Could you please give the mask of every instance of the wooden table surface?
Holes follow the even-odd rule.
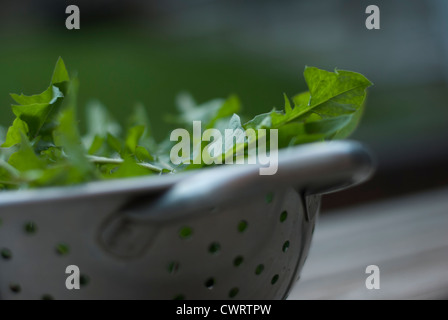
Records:
[[[291,292],[289,299],[448,299],[448,189],[440,189],[429,192],[341,210],[324,215],[319,220],[308,259],[303,270],[301,279]],[[377,265],[380,270],[380,290],[367,290],[365,283],[367,276],[365,272],[368,265]]]

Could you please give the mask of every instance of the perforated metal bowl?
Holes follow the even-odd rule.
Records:
[[[93,183],[74,187],[0,193],[0,298],[5,299],[284,299],[298,278],[309,249],[320,201],[320,194],[341,189],[363,181],[373,172],[370,155],[360,144],[352,142],[333,142],[302,146],[279,152],[279,171],[273,176],[260,176],[257,166],[242,165],[224,166],[184,174]],[[73,290],[66,289],[66,268],[70,265],[78,266],[81,272],[81,289]]]

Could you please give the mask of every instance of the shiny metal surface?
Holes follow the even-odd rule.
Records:
[[[362,182],[372,174],[373,168],[370,154],[356,142],[333,142],[329,143],[307,145],[280,152],[278,173],[273,176],[259,176],[257,166],[224,166],[186,174],[94,183],[76,187],[0,193],[0,250],[4,253],[0,258],[0,299],[175,299],[278,299],[285,298],[298,277],[308,252],[320,203],[320,194],[344,188]],[[80,290],[68,290],[65,286],[67,265],[77,265],[81,271],[83,284]]]

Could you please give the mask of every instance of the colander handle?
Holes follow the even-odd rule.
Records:
[[[155,200],[148,200],[144,197],[125,212],[132,220],[147,221],[166,221],[184,216],[207,209],[226,203],[246,200],[253,196],[292,187],[298,188],[306,194],[324,194],[347,188],[360,183],[369,178],[374,170],[373,160],[368,150],[359,143],[351,141],[333,141],[333,142],[309,144],[279,151],[278,156],[278,171],[272,175],[260,175],[260,165],[227,165],[200,171],[175,185]]]

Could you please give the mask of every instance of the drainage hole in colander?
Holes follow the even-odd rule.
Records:
[[[209,252],[209,253],[213,254],[217,254],[219,253],[221,249],[221,245],[217,242],[212,242],[209,246],[208,250]]]
[[[181,294],[176,295],[173,299],[174,300],[185,300],[185,296]]]
[[[10,287],[11,292],[16,293],[20,293],[21,291],[21,286],[18,284],[10,284],[9,289]]]
[[[288,214],[288,212],[287,211],[283,211],[280,215],[280,222],[282,222],[286,221]]]
[[[81,274],[79,280],[80,286],[84,286],[83,287],[87,286],[90,282],[90,277],[84,274]]]
[[[187,239],[191,238],[191,237],[193,233],[193,229],[191,227],[185,226],[186,227],[182,227],[179,232],[179,237],[182,239]]]
[[[63,243],[60,243],[56,245],[55,249],[57,254],[63,256],[68,254],[70,250],[68,245]]]
[[[244,220],[242,220],[238,225],[238,232],[242,233],[246,230],[248,226],[248,222]]]
[[[256,268],[255,270],[255,274],[258,275],[259,275],[263,272],[265,267],[264,266],[263,264],[259,264]]]
[[[244,260],[243,256],[238,256],[234,259],[233,263],[235,267],[236,267],[240,266],[243,262]]]
[[[35,234],[37,231],[37,225],[33,222],[27,222],[26,224],[25,222],[24,229],[26,233],[32,235],[30,234]]]
[[[6,260],[10,260],[12,257],[12,253],[9,249],[5,248],[1,250],[1,254],[0,252],[2,258]]]
[[[273,201],[274,195],[275,194],[271,192],[269,193],[265,196],[265,200],[267,204],[269,204]]]
[[[236,288],[232,288],[229,292],[229,297],[232,298],[236,297],[239,292],[239,288],[235,287]]]
[[[282,251],[285,252],[287,252],[289,248],[290,244],[290,243],[291,242],[287,241],[283,244],[282,249]]]
[[[210,278],[206,280],[205,283],[206,288],[210,289],[209,290],[213,289],[213,288],[215,285],[215,280],[214,278]]]
[[[271,284],[273,285],[278,281],[279,277],[279,276],[277,273],[276,276],[275,274],[271,280]]]
[[[169,274],[176,274],[178,272],[180,265],[180,263],[176,261],[173,261],[168,264],[167,269]]]

